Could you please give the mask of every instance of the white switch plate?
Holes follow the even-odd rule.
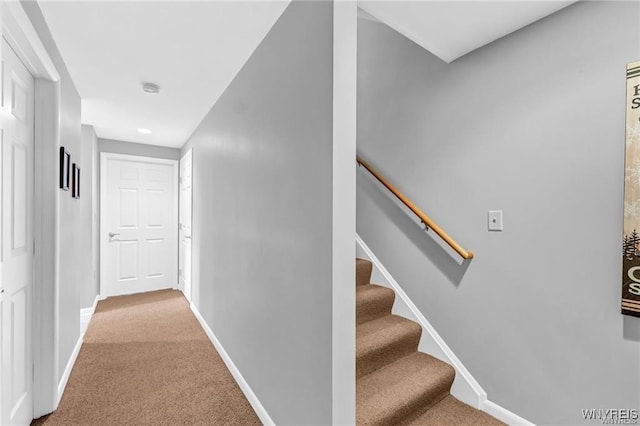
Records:
[[[489,210],[488,213],[488,231],[503,231],[503,214],[502,210]]]

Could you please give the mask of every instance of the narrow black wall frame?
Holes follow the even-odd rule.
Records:
[[[74,164],[73,162],[72,171],[72,197],[75,198],[80,198],[80,169],[75,162]]]
[[[62,145],[60,148],[60,157],[59,180],[59,185],[62,190],[68,191],[70,187],[70,154]]]

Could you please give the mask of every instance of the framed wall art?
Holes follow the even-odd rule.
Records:
[[[626,141],[625,164],[624,199],[623,261],[622,282],[622,293],[621,312],[625,315],[640,317],[640,61],[627,65],[626,79],[627,83],[626,98]]]
[[[59,187],[63,190],[68,191],[70,187],[70,154],[62,145],[60,148],[60,156],[59,163],[60,161],[59,170]]]
[[[76,198],[80,198],[80,169],[75,162],[74,164],[73,162],[72,169],[72,197],[78,199]]]

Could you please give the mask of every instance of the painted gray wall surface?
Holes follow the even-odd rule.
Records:
[[[194,151],[193,182],[193,276],[194,302],[274,421],[281,425],[331,424],[332,287],[331,262],[332,231],[332,2],[292,2],[183,148],[183,153],[192,146]]]
[[[81,297],[80,293],[83,267],[78,260],[83,258],[84,241],[91,237],[79,231],[82,215],[80,199],[73,199],[70,191],[61,191],[59,207],[59,244],[60,262],[58,266],[59,292],[59,362],[58,369],[59,379],[63,374],[79,336],[79,315]],[[60,109],[60,142],[71,153],[71,161],[79,163],[82,157],[81,148],[81,100],[60,54],[51,35],[37,2],[25,1],[21,3],[60,75],[61,104]],[[57,156],[49,161],[58,161]]]
[[[382,24],[359,21],[358,151],[459,242],[477,255],[465,272],[379,190],[361,170],[358,174],[357,230],[495,402],[537,424],[582,424],[581,408],[637,408],[640,397],[640,320],[620,315],[625,118],[625,64],[640,59],[638,2],[580,2],[448,65]],[[504,209],[504,233],[487,232],[487,210]]]
[[[95,253],[97,245],[95,240],[97,235],[95,226],[99,219],[95,211],[95,199],[100,195],[95,191],[95,167],[98,154],[97,147],[97,139],[93,127],[88,125],[82,125],[81,129],[82,133],[81,191],[81,220],[80,224],[82,235],[90,238],[83,238],[82,245],[83,261],[80,267],[82,276],[81,283],[81,308],[88,308],[92,306],[99,291],[98,281],[96,273]]]

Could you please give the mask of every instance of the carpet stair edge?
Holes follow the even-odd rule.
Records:
[[[363,323],[356,330],[356,368],[357,378],[361,377],[416,351],[422,334],[422,329],[419,324],[399,316],[392,315],[387,316]]]
[[[404,423],[402,426],[431,426],[435,425],[442,426],[477,425],[495,426],[504,425],[504,423],[496,419],[483,411],[476,409],[460,401],[449,393],[432,406],[418,414],[409,421]]]
[[[356,286],[359,286],[369,284],[371,276],[372,270],[372,264],[369,260],[358,258],[356,258]]]
[[[356,324],[358,325],[390,314],[396,297],[395,292],[391,289],[373,284],[369,284],[356,287]]]

